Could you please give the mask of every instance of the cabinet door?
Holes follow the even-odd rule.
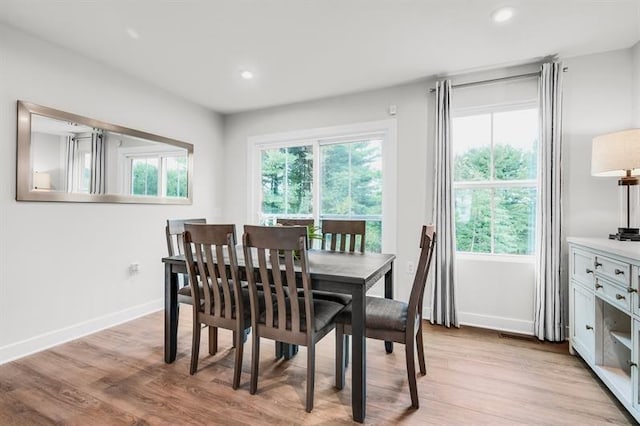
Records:
[[[573,309],[573,328],[571,331],[571,343],[574,349],[578,351],[583,358],[589,363],[593,365],[594,361],[595,343],[594,316],[595,307],[594,302],[594,296],[592,292],[578,285],[572,284],[571,289],[574,306]]]
[[[632,322],[632,351],[631,356],[632,364],[631,373],[633,406],[635,410],[640,410],[640,375],[638,370],[640,362],[640,322],[635,319]]]

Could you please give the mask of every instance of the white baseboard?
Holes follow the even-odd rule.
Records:
[[[164,308],[164,299],[158,299],[150,302],[96,318],[77,324],[7,345],[0,347],[0,365],[67,342],[134,319],[148,314]]]
[[[460,324],[476,327],[490,329],[507,332],[530,335],[534,335],[533,321],[524,320],[509,318],[487,315],[465,312],[458,312],[459,320]],[[430,308],[424,308],[423,318],[430,319],[431,312]]]

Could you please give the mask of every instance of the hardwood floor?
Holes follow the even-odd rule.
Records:
[[[88,425],[127,424],[351,424],[350,369],[344,391],[334,389],[334,339],[332,333],[317,345],[315,404],[313,413],[304,412],[305,382],[305,348],[291,361],[274,361],[272,342],[262,344],[258,394],[251,396],[248,391],[249,381],[250,344],[245,347],[244,364],[240,390],[232,391],[233,357],[230,332],[219,330],[219,352],[214,357],[207,354],[207,344],[203,344],[198,373],[189,376],[191,311],[183,305],[181,312],[177,361],[169,366],[163,362],[163,314],[159,312],[19,360],[0,366],[0,425],[76,424]],[[386,355],[382,342],[370,340],[368,344],[367,424],[597,424],[601,423],[630,424],[633,420],[577,357],[568,355],[566,344],[544,344],[528,339],[501,337],[497,332],[471,328],[451,329],[426,326],[425,331],[425,349],[427,360],[427,376],[417,376],[421,409],[411,410],[403,346],[396,346],[394,354]]]

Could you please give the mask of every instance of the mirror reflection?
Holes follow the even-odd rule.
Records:
[[[59,117],[55,110],[49,114],[31,109],[28,119],[30,123],[29,130],[28,147],[21,146],[20,138],[26,139],[24,131],[19,133],[19,155],[28,152],[28,176],[18,176],[18,199],[48,199],[53,201],[147,202],[178,203],[190,202],[190,168],[192,145],[92,120],[73,120],[79,116]],[[20,189],[25,180],[29,181],[27,196]],[[19,124],[26,125],[25,117],[19,117]],[[26,161],[18,159],[19,168]],[[25,107],[34,105],[23,103]]]

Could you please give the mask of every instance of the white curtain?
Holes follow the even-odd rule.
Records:
[[[562,115],[562,63],[545,63],[542,67],[539,86],[540,130],[538,183],[539,193],[537,211],[537,232],[538,242],[536,262],[536,279],[534,333],[540,340],[559,341],[564,340],[563,312],[563,298],[561,286],[561,226],[562,214],[561,169]]]
[[[106,157],[104,137],[102,130],[94,128],[91,137],[91,168],[90,191],[91,194],[104,194],[106,181],[105,176],[105,161]]]
[[[435,95],[436,99],[435,141],[436,142],[434,208],[433,216],[438,237],[438,241],[435,247],[435,256],[434,279],[432,287],[431,308],[431,323],[448,327],[459,326],[455,297],[454,266],[455,245],[454,222],[454,205],[452,183],[451,114],[451,80],[444,80],[436,83]]]
[[[77,141],[74,137],[68,136],[66,139],[66,151],[65,156],[66,160],[65,175],[65,180],[66,192],[74,192],[74,179],[75,161],[77,149]]]

